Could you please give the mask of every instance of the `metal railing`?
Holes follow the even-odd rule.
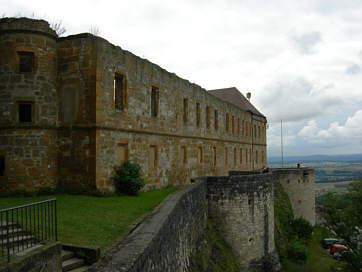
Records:
[[[16,207],[4,209],[0,210],[0,258],[7,258],[8,263],[10,260],[10,256],[16,254],[41,242],[52,240],[57,240],[57,220],[56,199],[51,199],[42,201]]]

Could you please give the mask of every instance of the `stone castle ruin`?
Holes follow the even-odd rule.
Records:
[[[179,191],[163,203],[146,222],[140,225],[121,249],[110,253],[106,260],[113,260],[88,271],[114,271],[109,266],[132,267],[121,271],[184,271],[209,218],[213,219],[217,228],[231,247],[241,267],[259,267],[265,257],[275,255],[273,186],[278,181],[288,193],[295,217],[304,217],[314,225],[314,169],[299,168],[291,169],[275,169],[265,173],[261,173],[266,166],[266,133],[267,119],[235,87],[208,91],[173,74],[152,63],[118,47],[101,38],[87,33],[59,38],[46,21],[23,18],[2,18],[0,22],[0,192],[19,190],[32,191],[61,185],[68,188],[105,191],[114,191],[110,178],[114,166],[128,159],[140,164],[147,182],[146,189],[161,188],[171,185],[186,184],[195,179],[200,181]]]
[[[113,187],[109,179],[114,167],[127,158],[142,165],[148,188],[159,188],[174,184],[185,184],[192,178],[210,175],[225,175],[230,170],[257,170],[266,166],[266,118],[235,88],[208,91],[173,74],[152,63],[118,47],[99,37],[84,33],[59,38],[46,21],[23,18],[2,18],[0,22],[0,127],[0,190],[33,190],[59,185],[90,190],[112,191]]]

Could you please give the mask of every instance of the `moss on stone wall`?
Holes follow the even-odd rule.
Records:
[[[207,228],[203,236],[198,248],[197,252],[192,257],[189,272],[227,272],[240,271],[239,266],[235,258],[229,245],[225,241],[215,228],[213,224],[212,220],[209,219]]]
[[[290,200],[287,194],[279,182],[276,181],[274,191],[274,220],[275,226],[274,230],[275,234],[274,235],[275,243],[280,259],[286,258],[286,248],[289,240],[293,237],[294,233],[291,222],[295,219],[294,218],[293,212]]]

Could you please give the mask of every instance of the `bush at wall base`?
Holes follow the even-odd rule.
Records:
[[[137,195],[138,191],[145,185],[145,180],[141,176],[141,167],[139,164],[129,161],[125,161],[120,165],[114,167],[114,174],[110,177],[114,183],[115,187],[117,193],[121,194],[122,193],[129,195]]]

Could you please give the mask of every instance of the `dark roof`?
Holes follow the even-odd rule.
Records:
[[[253,114],[265,117],[262,113],[261,113],[252,105],[248,99],[244,97],[244,96],[237,88],[233,87],[229,88],[211,90],[208,90],[208,94],[209,93],[219,98],[224,101],[231,103],[243,110],[252,112]]]

